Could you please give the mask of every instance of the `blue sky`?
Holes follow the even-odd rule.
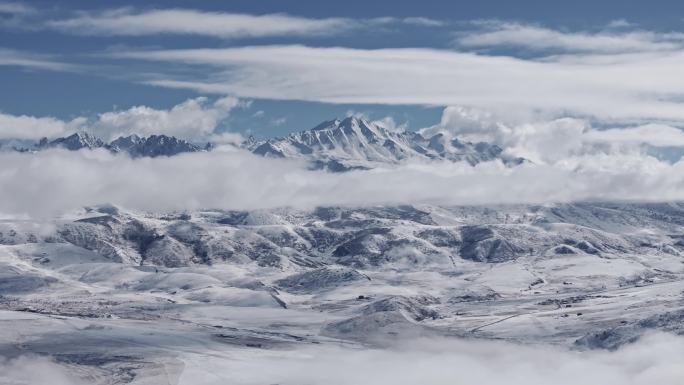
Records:
[[[541,90],[539,100],[519,104],[515,92],[499,99],[496,85],[508,80],[494,76],[500,66],[508,71],[511,67],[497,61],[500,57],[519,59],[526,68],[554,55],[563,55],[564,60],[595,60],[606,55],[672,55],[680,52],[681,37],[667,35],[684,31],[684,2],[600,1],[499,1],[457,2],[435,1],[271,1],[211,2],[168,1],[144,4],[121,1],[62,1],[0,2],[0,50],[0,55],[29,58],[49,65],[28,65],[12,62],[0,66],[0,112],[12,116],[52,117],[64,121],[142,105],[161,110],[169,109],[188,99],[206,95],[212,100],[231,94],[244,102],[219,121],[217,129],[271,136],[312,127],[322,120],[358,113],[373,120],[392,117],[397,124],[416,129],[439,123],[446,105],[467,105],[487,109],[505,106],[505,112],[526,110],[559,116],[588,117],[598,124],[625,124],[663,121],[678,127],[682,119],[667,105],[643,108],[643,112],[622,113],[617,105],[588,106],[585,93],[566,98],[563,87]],[[272,19],[263,19],[248,34],[232,30],[215,32],[203,27],[203,19],[212,15],[282,16],[296,18],[285,22],[282,30],[263,29]],[[416,78],[428,75],[401,67],[386,74],[392,81],[383,83],[384,69],[396,69],[392,55],[403,55],[406,48],[428,49],[409,53],[425,60],[425,72],[445,53],[469,54],[477,57],[449,57],[438,65],[450,86],[440,90],[439,79],[426,78],[424,91]],[[162,24],[151,30],[140,24],[135,32],[121,30],[121,18],[146,15]],[[174,29],[174,23],[154,13],[181,9],[193,31]],[[372,64],[378,67],[337,83],[336,70],[320,71],[341,62],[339,72]],[[491,71],[469,75],[472,67],[456,68],[453,80],[447,72],[451,62],[492,59],[473,66]],[[333,54],[314,66],[298,66],[298,61],[329,54],[325,47],[341,47],[351,50]],[[469,95],[469,88],[479,88],[480,83],[461,85],[462,73],[485,84],[480,88],[490,93]],[[268,48],[255,52],[229,51],[227,61],[216,62],[225,48]],[[280,73],[302,80],[297,84],[281,84]],[[597,89],[586,94],[613,95],[613,89]],[[656,86],[653,91],[671,96],[674,90],[664,85],[662,91]],[[600,71],[584,80],[589,84],[602,77]],[[294,58],[292,63],[275,66],[285,57]],[[384,55],[375,55],[380,49],[399,49]],[[524,77],[505,91],[526,84]],[[520,35],[517,41],[507,39],[511,31]],[[223,85],[218,89],[206,89],[206,83]],[[616,92],[621,92],[619,78],[614,80]],[[184,81],[183,86],[169,85],[169,81]],[[325,90],[326,83],[340,90]],[[187,50],[180,55],[171,50]],[[245,59],[231,58],[245,54]]]

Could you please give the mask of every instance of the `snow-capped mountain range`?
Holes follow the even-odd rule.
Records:
[[[290,134],[286,136],[264,140],[257,140],[252,137],[236,146],[265,157],[300,159],[309,162],[311,168],[338,172],[359,169],[370,169],[380,165],[395,164],[411,160],[427,161],[438,160],[457,162],[465,161],[471,165],[489,161],[498,160],[509,166],[519,165],[525,159],[507,156],[499,146],[485,142],[473,143],[460,140],[443,132],[425,137],[420,132],[396,131],[357,117],[349,117],[342,120],[337,119],[324,122],[311,129]],[[69,136],[52,140],[45,138],[30,148],[25,148],[19,151],[37,151],[56,147],[72,150],[103,148],[116,153],[126,153],[134,157],[174,156],[180,153],[191,152],[208,151],[212,149],[212,144],[200,145],[171,136],[157,135],[142,137],[135,135],[120,137],[108,143],[86,132],[79,132]]]

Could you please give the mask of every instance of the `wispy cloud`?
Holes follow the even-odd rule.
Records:
[[[323,18],[311,18],[282,14],[266,14],[258,15],[241,13],[213,12],[191,9],[162,9],[142,10],[129,7],[95,12],[79,12],[72,17],[45,21],[42,27],[54,29],[64,32],[87,35],[124,36],[137,36],[163,34],[179,34],[209,36],[220,38],[256,38],[274,36],[314,36],[343,34],[353,30],[362,30],[387,25],[411,25],[419,27],[440,27],[447,24],[443,21],[422,17],[408,17],[404,18],[384,17],[366,19],[337,17]]]
[[[604,119],[643,119],[684,120],[684,109],[679,97],[684,89],[684,50],[666,54],[648,53],[606,59],[602,56],[585,56],[577,62],[562,57],[537,60],[430,49],[381,49],[323,48],[288,45],[284,46],[255,46],[235,48],[140,51],[129,51],[110,54],[111,57],[180,63],[199,68],[206,76],[180,80],[162,74],[147,83],[158,86],[195,89],[201,92],[225,93],[250,98],[303,100],[336,103],[358,103],[440,105],[461,105],[514,112],[539,110],[562,114],[588,115]]]
[[[274,119],[273,118],[270,122],[272,126],[280,126],[286,123],[287,119],[288,118],[282,117]]]
[[[80,68],[76,65],[63,62],[56,60],[53,56],[32,53],[3,48],[0,48],[0,66],[13,66],[31,69],[58,71],[74,71]]]
[[[474,23],[476,30],[457,32],[457,45],[464,47],[520,47],[532,50],[557,50],[568,52],[616,53],[633,52],[663,51],[681,49],[684,45],[684,33],[659,33],[641,30],[621,30],[617,32],[610,29],[630,26],[623,20],[611,22],[608,26],[609,29],[592,33],[579,31],[561,31],[536,25],[499,21],[482,21]]]
[[[131,7],[100,12],[83,12],[72,18],[46,21],[47,27],[78,34],[107,35],[122,35],[135,36],[159,34],[183,34],[211,36],[221,38],[236,38],[293,35],[322,35],[342,33],[357,26],[352,20],[341,18],[314,19],[281,14],[256,15],[236,13],[211,12],[188,9],[162,9],[138,11]]]
[[[0,14],[9,14],[18,15],[34,13],[36,9],[24,3],[16,2],[0,2]]]
[[[635,26],[635,24],[625,19],[617,19],[610,21],[607,25],[608,28],[616,28],[614,29],[633,27]]]
[[[418,26],[425,27],[442,27],[448,25],[447,21],[424,17],[417,17],[407,17],[403,18],[391,17],[380,17],[367,20],[371,24],[402,24]]]
[[[448,24],[444,21],[430,18],[422,17],[408,17],[401,20],[407,24],[412,24],[421,26],[436,27],[440,27]]]

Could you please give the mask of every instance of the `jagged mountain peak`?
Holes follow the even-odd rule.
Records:
[[[140,139],[138,143],[128,151],[130,155],[135,156],[155,157],[158,156],[170,156],[185,152],[194,152],[203,151],[202,147],[197,146],[185,140],[176,138],[177,137],[162,135],[152,135],[148,137]]]
[[[328,130],[333,128],[339,126],[339,125],[341,121],[339,119],[335,118],[335,119],[327,121],[324,121],[318,125],[312,128],[311,131],[315,131]]]
[[[327,121],[325,121],[308,131],[329,131],[342,130],[349,134],[363,134],[364,136],[368,136],[369,132],[375,135],[381,136],[385,136],[391,131],[381,125],[369,121],[363,118],[355,116],[349,116],[341,120],[337,118]]]
[[[48,142],[47,138],[43,138],[37,145],[38,148],[51,147],[62,147],[69,150],[78,150],[82,148],[88,148],[90,149],[102,147],[106,144],[102,140],[89,133],[83,131],[79,131],[71,135]]]
[[[141,142],[142,138],[137,135],[133,134],[128,136],[121,136],[111,142],[110,141],[110,145],[114,151],[126,151]]]
[[[356,169],[372,168],[382,164],[396,164],[410,159],[419,160],[434,160],[465,161],[473,165],[478,163],[497,159],[509,165],[516,165],[522,163],[523,159],[504,156],[502,148],[492,144],[483,142],[477,143],[464,142],[443,132],[426,137],[420,133],[407,131],[397,132],[355,116],[351,116],[341,120],[337,119],[325,121],[311,129],[290,134],[284,137],[249,143],[245,146],[256,154],[268,157],[287,158],[297,158],[309,160],[313,167],[336,171],[345,171]]]

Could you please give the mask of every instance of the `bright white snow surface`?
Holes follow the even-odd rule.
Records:
[[[683,384],[684,322],[684,205],[579,203],[541,206],[452,207],[414,206],[252,211],[205,211],[159,214],[133,212],[110,206],[95,207],[52,221],[7,220],[0,223],[0,383],[15,384],[467,384]]]

